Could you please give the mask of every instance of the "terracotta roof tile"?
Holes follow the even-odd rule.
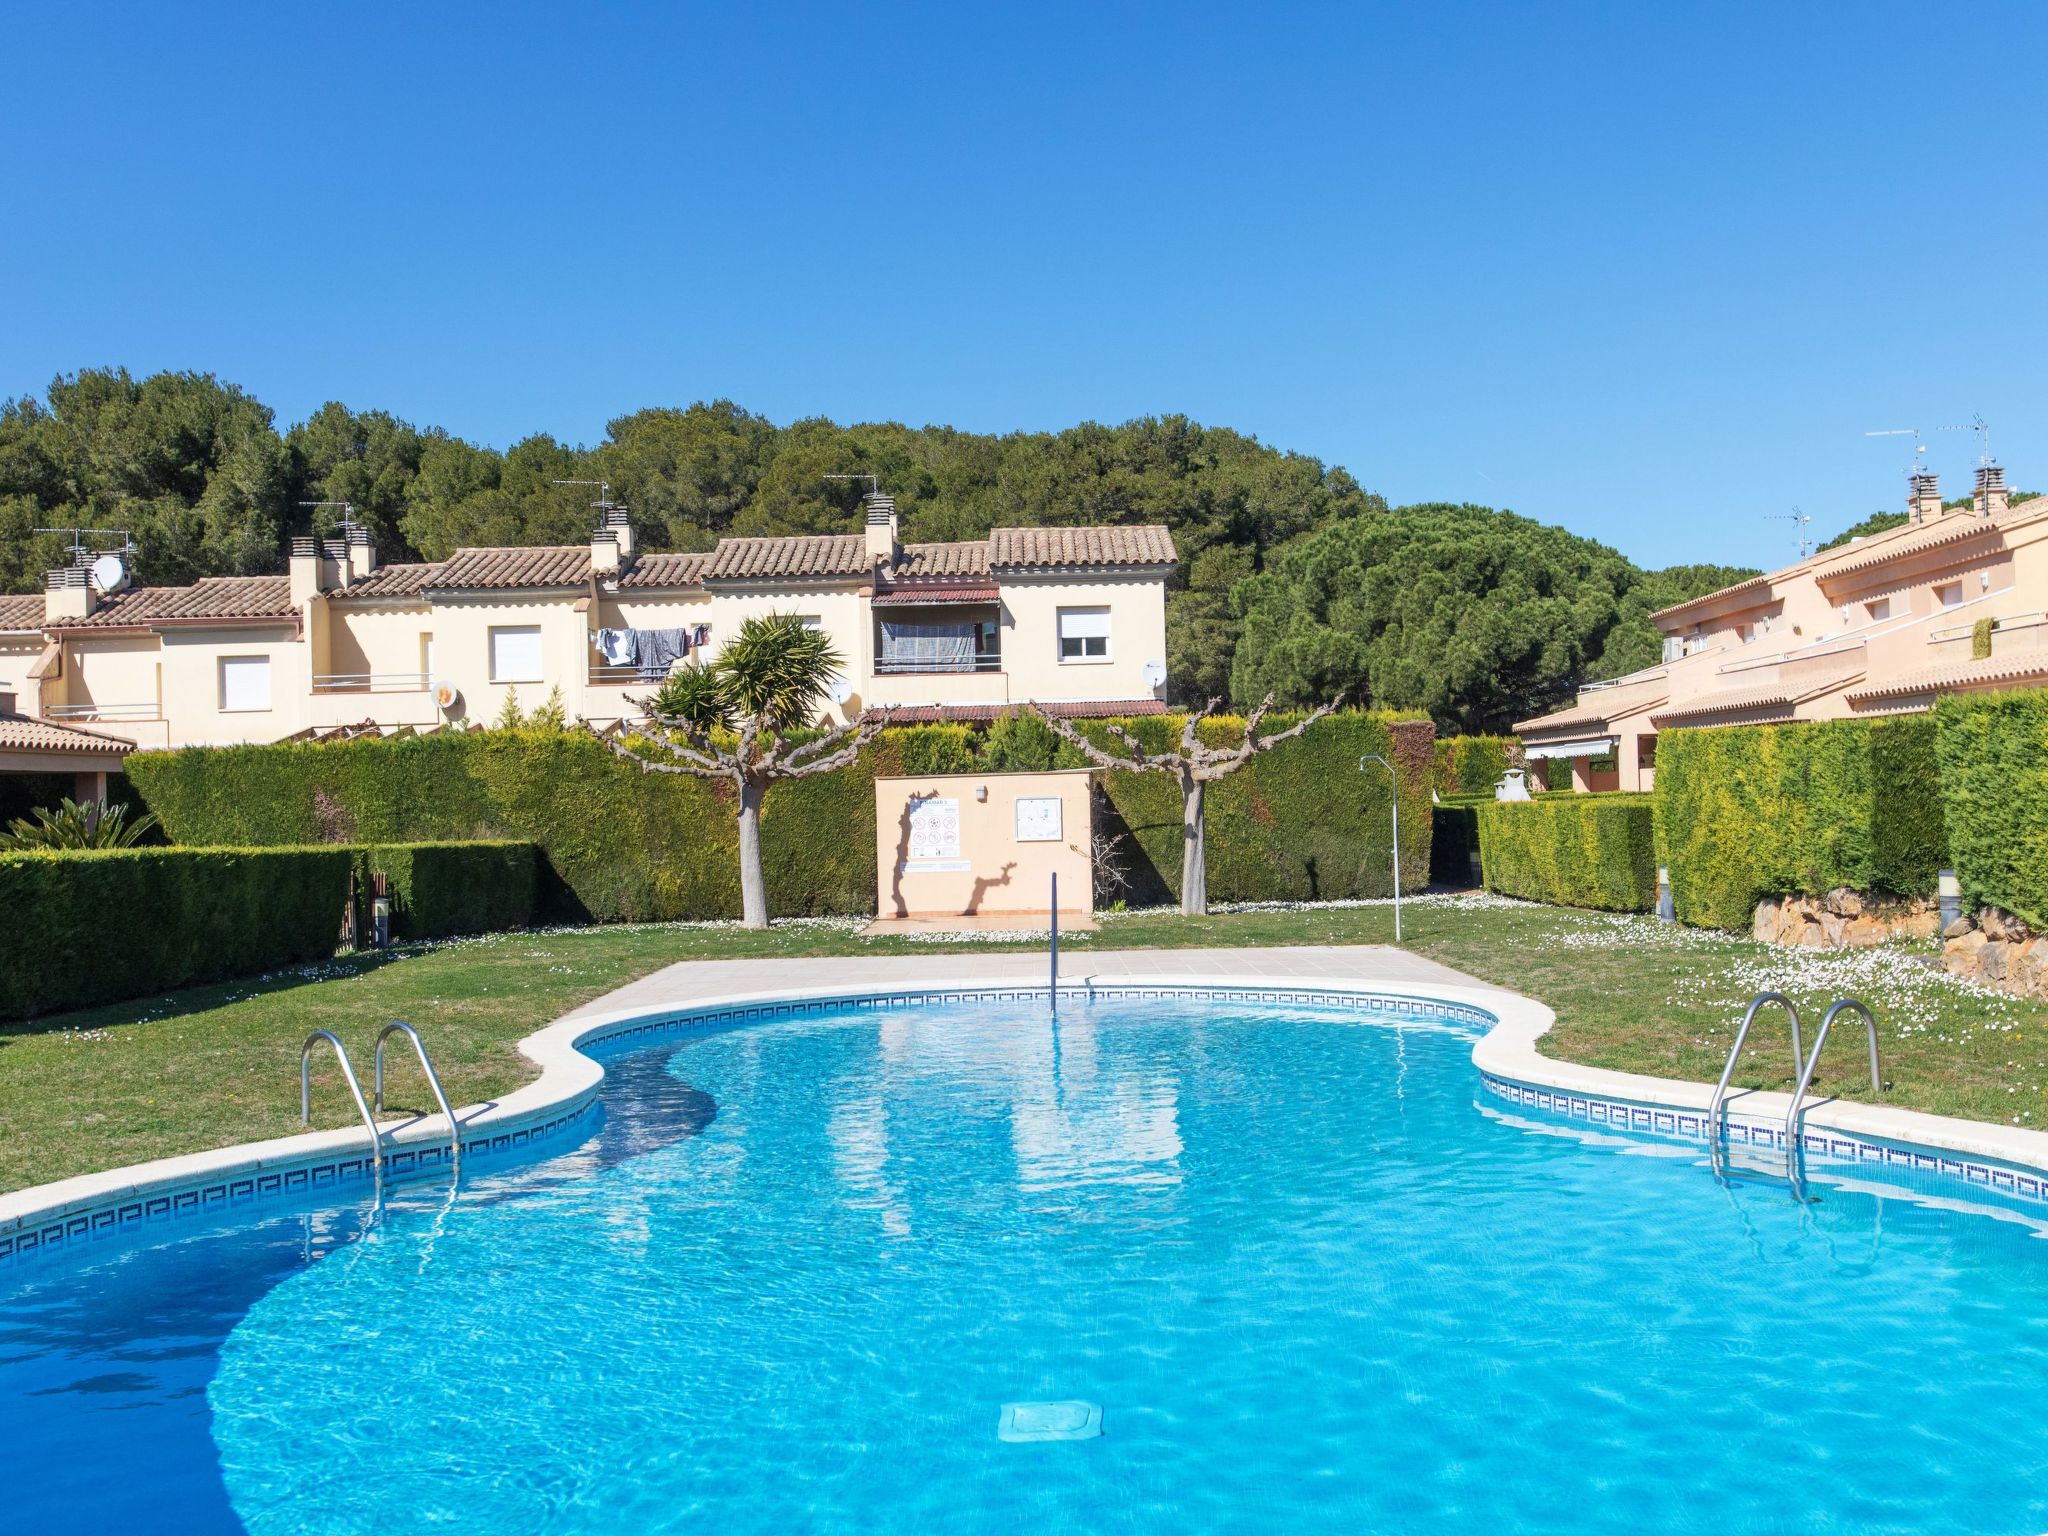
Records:
[[[105,754],[111,752],[124,754],[134,750],[136,745],[133,741],[14,714],[0,714],[0,751],[52,752]]]
[[[1158,525],[1135,525],[1064,528],[999,528],[991,531],[989,559],[990,567],[1062,567],[1116,565],[1171,565],[1178,560],[1168,529]]]
[[[255,620],[289,621],[296,615],[290,601],[289,578],[283,575],[203,578],[189,586],[140,588],[101,596],[89,616],[46,627],[63,629],[141,627],[165,623],[193,623],[214,620],[240,621]]]
[[[702,574],[705,581],[808,577],[844,578],[862,576],[870,569],[863,534],[721,539]]]
[[[877,592],[871,601],[877,606],[903,606],[923,604],[991,604],[1000,601],[1000,589],[992,584],[967,584],[958,582],[928,581],[889,587]]]
[[[1605,689],[1589,692],[1573,705],[1564,709],[1516,723],[1512,728],[1516,734],[1544,732],[1570,728],[1603,727],[1611,719],[1629,715],[1664,703],[1668,697],[1668,686],[1660,682],[1652,688]]]
[[[591,552],[588,545],[554,546],[462,548],[439,566],[429,585],[432,590],[490,590],[516,588],[563,588],[587,584],[591,574]]]
[[[700,585],[712,557],[709,553],[672,553],[639,554],[617,581],[620,588],[670,588],[693,587]]]
[[[988,540],[945,543],[908,544],[902,547],[901,557],[891,571],[892,578],[899,581],[949,577],[985,577],[989,574],[990,546]]]
[[[400,596],[418,595],[436,583],[442,566],[434,563],[384,565],[367,577],[355,581],[331,594],[340,598]]]
[[[2048,647],[2035,651],[1956,662],[1920,669],[1856,689],[1846,696],[1851,703],[1979,687],[2048,676]]]
[[[1774,580],[1781,578],[1800,568],[1796,565],[1774,573],[1760,574],[1716,590],[1654,612],[1648,616],[1654,622],[1707,606],[1721,599],[1742,593],[1752,588],[1768,588]]]
[[[45,597],[39,594],[0,595],[0,631],[38,631],[42,628],[45,611]]]

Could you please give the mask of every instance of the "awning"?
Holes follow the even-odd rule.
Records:
[[[871,602],[876,606],[915,606],[972,604],[985,605],[999,602],[999,589],[992,585],[971,586],[949,585],[928,587],[896,586],[876,592]]]
[[[1524,743],[1524,755],[1528,758],[1572,758],[1605,756],[1614,753],[1618,745],[1618,738],[1614,736],[1546,743]]]

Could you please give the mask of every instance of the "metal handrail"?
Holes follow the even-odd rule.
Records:
[[[1815,1045],[1799,1076],[1785,1123],[1785,1140],[1789,1161],[1797,1146],[1798,1124],[1803,1108],[1803,1099],[1817,1066],[1830,1028],[1836,1016],[1846,1010],[1854,1010],[1865,1018],[1867,1029],[1873,1095],[1882,1095],[1877,1021],[1867,1005],[1855,998],[1843,998],[1835,1001],[1824,1017],[1816,1037]]]
[[[953,674],[1001,672],[1002,652],[977,651],[967,660],[947,660],[931,658],[911,658],[896,656],[880,656],[875,659],[874,670],[877,675]]]
[[[451,1156],[455,1175],[459,1180],[461,1155],[461,1132],[460,1125],[441,1085],[428,1053],[418,1032],[405,1021],[394,1020],[385,1026],[377,1037],[374,1060],[374,1084],[375,1106],[379,1113],[384,1112],[384,1051],[389,1035],[400,1031],[411,1040],[438,1107],[448,1121],[451,1134]]]
[[[408,692],[428,691],[436,681],[430,674],[422,672],[396,672],[384,673],[367,672],[344,674],[314,674],[311,687],[315,693]]]
[[[323,1039],[332,1045],[348,1087],[361,1116],[370,1133],[375,1174],[381,1189],[382,1161],[381,1135],[363,1095],[342,1042],[332,1033],[323,1029],[313,1031],[304,1042],[301,1061],[302,1125],[310,1125],[310,1060],[315,1044]]]
[[[151,720],[161,718],[161,705],[154,702],[140,702],[129,704],[65,704],[45,706],[41,712],[44,718],[55,720]]]
[[[1723,1149],[1723,1104],[1746,1038],[1760,1009],[1771,1002],[1781,1005],[1789,1015],[1796,1077],[1804,1064],[1800,1015],[1796,1006],[1786,995],[1772,990],[1756,994],[1749,1005],[1740,1025],[1723,1071],[1711,1098],[1706,1130],[1709,1143],[1710,1161],[1717,1175],[1721,1172]]]

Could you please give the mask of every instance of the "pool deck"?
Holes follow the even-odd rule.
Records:
[[[594,1019],[634,1011],[683,1006],[739,995],[831,988],[884,989],[972,979],[987,984],[1045,982],[1049,963],[1044,953],[993,951],[980,955],[955,952],[924,955],[680,962],[630,983],[563,1016],[565,1020]],[[1105,951],[1092,949],[1061,955],[1061,983],[1192,976],[1299,982],[1317,980],[1460,988],[1504,994],[1505,990],[1389,945]]]

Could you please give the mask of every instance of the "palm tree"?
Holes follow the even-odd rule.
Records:
[[[712,665],[694,664],[673,671],[646,704],[652,728],[636,736],[619,726],[598,735],[614,753],[648,770],[731,781],[736,792],[743,923],[750,928],[769,927],[759,830],[762,803],[771,782],[825,773],[851,764],[887,723],[887,711],[863,711],[856,719],[813,735],[808,733],[844,660],[825,635],[795,616],[773,614],[746,619]],[[634,743],[645,735],[659,750],[649,754]]]
[[[56,810],[40,807],[32,809],[31,818],[15,819],[0,836],[0,850],[53,849],[106,849],[132,847],[158,825],[155,815],[145,814],[132,823],[127,822],[128,805],[101,800],[79,803],[66,797]]]

